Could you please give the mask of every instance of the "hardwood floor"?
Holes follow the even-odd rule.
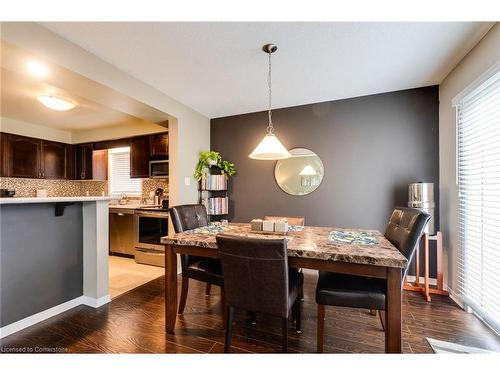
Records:
[[[0,345],[3,353],[10,352],[109,353],[222,353],[224,348],[224,334],[221,316],[220,289],[213,286],[211,297],[205,297],[205,285],[191,280],[187,303],[184,315],[178,318],[175,336],[164,332],[164,296],[163,276],[120,296],[107,305],[97,309],[80,306],[1,340]],[[403,305],[403,349],[405,353],[432,353],[426,337],[500,351],[500,339],[472,314],[468,314],[455,305],[448,297],[434,296],[431,303],[425,302],[420,294],[404,292]],[[324,353],[384,353],[384,336],[378,316],[372,316],[368,310],[326,307]],[[251,325],[246,312],[236,312],[232,349],[233,353],[272,353],[281,351],[281,319],[258,315],[256,326]],[[296,334],[290,324],[289,351],[293,353],[305,352],[313,354],[316,350],[316,319],[317,309],[314,300],[316,276],[308,271],[305,284],[305,300],[302,307],[302,334]]]

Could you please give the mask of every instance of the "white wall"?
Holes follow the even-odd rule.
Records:
[[[0,131],[3,132],[48,140],[65,143],[72,143],[72,133],[68,131],[52,128],[37,124],[30,123],[5,117],[0,117]]]
[[[453,98],[483,73],[500,60],[500,25],[498,22],[454,69],[440,85],[440,125],[439,129],[440,147],[440,212],[441,228],[444,238],[444,246],[446,250],[447,270],[449,274],[444,276],[450,288],[456,290],[456,268],[459,249],[458,236],[458,208],[458,198],[456,182],[456,139],[455,112],[451,102]]]
[[[134,99],[171,115],[169,119],[169,129],[171,161],[171,174],[169,179],[170,201],[173,204],[194,203],[197,199],[197,187],[192,178],[197,159],[198,153],[203,150],[208,150],[210,146],[210,120],[204,116],[161,92],[118,69],[112,65],[52,32],[35,23],[2,23],[2,39],[21,48],[25,49],[48,61],[52,62],[102,84]],[[190,186],[184,186],[184,177],[188,177],[192,180]]]

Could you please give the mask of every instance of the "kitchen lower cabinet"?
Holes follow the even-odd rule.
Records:
[[[109,208],[109,252],[117,254],[134,255],[135,241],[136,232],[134,218],[134,210],[121,209]]]

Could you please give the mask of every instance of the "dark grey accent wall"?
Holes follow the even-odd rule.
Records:
[[[83,294],[83,231],[82,204],[78,203],[66,207],[63,216],[54,217],[54,204],[38,204],[16,204],[0,205],[0,283],[0,326],[4,326],[75,298]]]
[[[239,173],[230,182],[230,220],[244,222],[269,214],[278,215],[305,215],[307,225],[372,228],[383,230],[393,207],[399,205],[406,206],[408,198],[408,184],[417,181],[434,182],[438,188],[439,168],[438,119],[439,109],[438,86],[427,87],[274,110],[273,119],[278,137],[287,148],[304,147],[316,152],[324,162],[325,174],[321,187],[309,195],[297,197],[286,194],[277,185],[274,178],[275,161],[263,161],[251,160],[248,156],[264,135],[267,124],[267,112],[260,112],[215,119],[211,120],[211,147],[236,164]]]

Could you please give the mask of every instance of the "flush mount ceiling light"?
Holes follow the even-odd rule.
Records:
[[[37,100],[47,107],[53,110],[60,111],[66,111],[75,108],[76,104],[71,101],[71,100],[56,96],[52,95],[43,95],[37,97]]]
[[[26,67],[29,73],[37,77],[44,78],[42,77],[47,77],[49,72],[47,67],[39,62],[31,61],[26,64]]]
[[[276,160],[291,157],[291,155],[278,139],[274,132],[274,127],[272,121],[272,102],[271,59],[272,53],[276,52],[277,46],[273,44],[267,44],[262,47],[264,52],[268,54],[269,59],[268,66],[268,91],[269,95],[268,108],[268,125],[266,129],[267,133],[261,141],[249,156],[250,158],[260,160]]]

